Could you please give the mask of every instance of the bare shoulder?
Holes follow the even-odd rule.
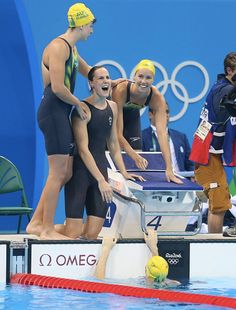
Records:
[[[113,112],[113,113],[117,113],[117,103],[111,100],[107,100],[107,101],[111,108]]]
[[[160,91],[154,86],[152,86],[152,92],[153,96],[157,97],[161,97],[162,95]]]
[[[85,102],[81,101],[81,107],[85,112],[87,116],[88,117],[84,120],[81,119],[77,111],[76,107],[74,107],[74,109],[72,113],[72,123],[75,124],[85,124],[89,122],[91,118],[91,112],[88,106]]]
[[[112,100],[113,100],[117,103],[119,111],[120,110],[121,110],[126,101],[127,93],[127,89],[128,81],[126,80],[118,84],[114,87],[113,86],[112,93]]]
[[[128,80],[125,80],[119,83],[115,86],[113,87],[112,92],[114,94],[126,92],[128,83]]]
[[[46,46],[46,47],[44,51],[45,52],[49,54],[52,54],[52,52],[54,56],[56,54],[65,55],[67,58],[69,53],[69,48],[67,44],[61,39],[58,37],[54,39]]]
[[[81,106],[86,112],[90,112],[90,110],[87,104],[85,103],[87,102],[81,101]],[[86,100],[85,99],[85,101],[86,101]]]
[[[150,107],[154,109],[157,108],[157,110],[160,106],[164,106],[162,107],[165,108],[166,104],[164,97],[161,93],[156,87],[152,86],[152,96],[150,102]]]
[[[81,101],[81,106],[84,111],[85,111],[87,115],[87,119],[84,121],[89,122],[91,118],[91,112],[87,104],[83,101]]]

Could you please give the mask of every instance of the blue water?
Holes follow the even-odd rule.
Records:
[[[185,303],[181,303],[166,302],[154,299],[127,297],[111,294],[104,294],[84,293],[77,291],[61,289],[42,288],[34,286],[15,285],[3,286],[0,286],[0,309],[16,310],[35,309],[50,309],[54,308],[55,310],[62,309],[117,309],[121,310],[130,309],[153,309],[158,307],[159,310],[174,310],[172,308],[188,310],[193,310],[228,309],[228,308],[204,305],[200,305]],[[176,290],[184,292],[232,297],[236,297],[236,284],[234,279],[221,279],[199,280],[192,281],[172,290]],[[115,283],[146,287],[144,279],[133,279],[129,281],[117,282]],[[109,283],[113,281],[105,281]]]

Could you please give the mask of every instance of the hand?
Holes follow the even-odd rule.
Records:
[[[103,237],[102,245],[104,248],[108,248],[110,250],[113,248],[117,241],[117,238],[107,237]]]
[[[177,184],[183,184],[183,181],[182,181],[174,175],[173,171],[171,170],[166,170],[165,175],[166,173],[166,178],[168,182],[173,182]]]
[[[77,105],[76,108],[77,112],[82,120],[86,120],[87,119],[87,115],[86,110],[82,107]]]
[[[142,182],[147,181],[141,176],[136,174],[130,173],[128,173],[127,171],[124,173],[121,174],[123,175],[125,179],[135,181],[136,179]]]
[[[148,161],[144,158],[138,154],[136,152],[136,156],[134,160],[136,165],[139,169],[145,170],[146,169],[148,165]]]
[[[111,203],[112,201],[113,193],[112,188],[109,183],[104,180],[98,182],[98,186],[102,196],[103,201],[105,201],[107,203]]]

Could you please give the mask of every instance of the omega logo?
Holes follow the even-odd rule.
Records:
[[[83,254],[77,255],[68,255],[68,256],[61,254],[56,256],[55,258],[50,255],[45,253],[46,254],[42,254],[39,258],[39,266],[50,266],[54,265],[59,266],[85,266],[87,265],[92,266],[96,264],[96,256],[92,254],[87,255]]]

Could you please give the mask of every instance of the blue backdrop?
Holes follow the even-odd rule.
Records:
[[[170,127],[185,132],[191,142],[201,108],[204,102],[206,93],[210,86],[214,83],[217,73],[223,71],[223,58],[229,52],[236,49],[232,42],[235,35],[234,24],[236,8],[236,2],[232,0],[213,1],[185,0],[88,0],[84,3],[92,10],[97,19],[94,29],[94,33],[87,41],[78,44],[78,49],[82,57],[91,65],[102,62],[107,65],[113,79],[121,76],[130,77],[133,69],[137,62],[144,58],[152,59],[157,67],[157,72],[155,84],[162,91],[170,105],[171,115]],[[40,69],[41,57],[43,49],[48,42],[65,31],[67,27],[67,9],[76,1],[54,0],[0,0],[1,47],[0,52],[0,63],[2,70],[0,77],[1,93],[0,154],[6,156],[16,164],[22,174],[29,200],[30,205],[35,208],[40,195],[47,172],[47,167],[43,139],[36,122],[36,113],[43,90]],[[78,77],[76,88],[76,95],[82,98],[88,95],[88,87],[84,78]],[[63,196],[61,196],[59,206],[57,210],[56,221],[62,222],[64,218]],[[4,221],[1,218],[1,229],[12,229],[15,225],[15,220]],[[142,127],[148,126],[147,111],[142,114]]]

